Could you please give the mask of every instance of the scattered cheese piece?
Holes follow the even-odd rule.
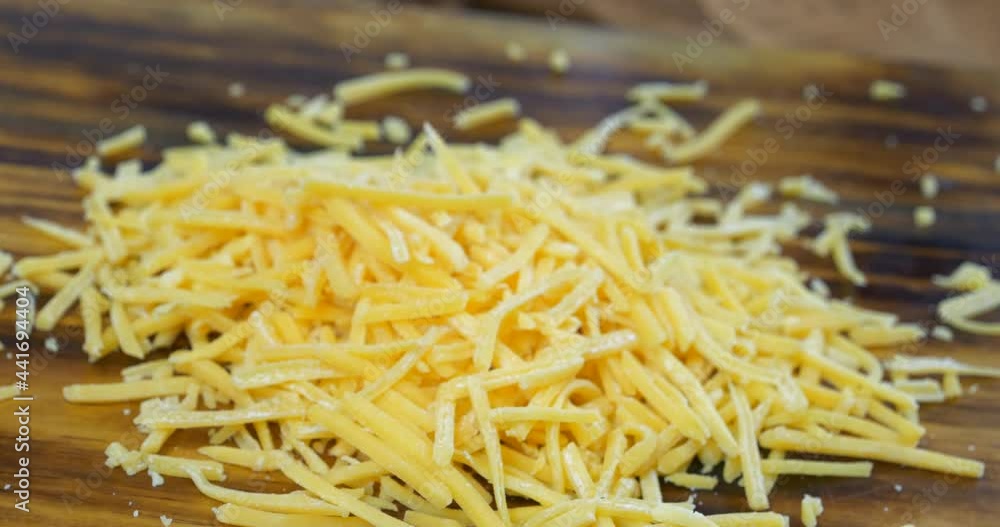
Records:
[[[779,183],[778,188],[782,195],[786,197],[799,198],[829,204],[835,204],[840,200],[836,193],[808,174],[800,176],[783,178]]]
[[[937,197],[940,185],[937,176],[931,173],[926,173],[921,176],[919,183],[921,192],[925,198],[930,199]]]
[[[103,158],[114,157],[118,156],[140,147],[146,141],[146,130],[144,126],[140,125],[136,125],[114,136],[103,139],[97,142],[96,147],[96,151],[99,156]]]
[[[407,54],[400,52],[391,52],[386,55],[385,60],[385,68],[392,70],[399,70],[408,68],[410,64],[410,59]]]
[[[465,92],[469,87],[470,81],[467,76],[447,70],[428,68],[414,68],[398,71],[377,73],[341,82],[334,87],[334,95],[343,105],[347,106],[407,91],[427,89],[441,89],[459,93]]]
[[[245,95],[246,89],[244,84],[240,82],[231,82],[227,87],[227,91],[230,97],[235,98],[239,98]]]
[[[187,136],[192,142],[203,144],[213,144],[216,140],[216,135],[214,131],[208,123],[204,121],[194,121],[188,125],[186,130]]]
[[[382,122],[382,127],[385,136],[391,143],[399,145],[407,143],[410,139],[412,135],[411,128],[405,120],[395,116],[386,116]]]
[[[688,84],[664,82],[652,82],[639,84],[629,90],[626,95],[627,99],[634,101],[652,100],[668,102],[684,102],[701,100],[708,94],[708,83],[704,81],[697,81]]]
[[[555,73],[559,75],[563,75],[567,73],[571,66],[571,60],[567,51],[562,48],[557,48],[550,53],[549,58],[549,68]]]
[[[805,527],[816,527],[818,518],[823,512],[823,505],[821,499],[807,494],[805,494],[801,502],[801,518],[802,522]]]
[[[520,111],[520,106],[516,99],[510,98],[504,98],[479,104],[463,110],[454,116],[453,122],[456,129],[461,130],[467,130],[507,118],[512,118],[517,116]]]
[[[926,228],[932,226],[936,220],[936,213],[934,208],[927,206],[919,206],[914,209],[914,223],[919,228]]]
[[[973,96],[970,100],[969,104],[972,111],[978,113],[983,113],[987,111],[989,106],[988,102],[986,98],[982,96]]]
[[[883,101],[900,99],[906,96],[907,90],[901,83],[885,80],[876,80],[871,83],[869,90],[869,94],[872,99],[878,101]]]
[[[509,41],[505,46],[505,54],[509,61],[516,62],[521,62],[525,57],[525,51],[523,47],[519,42]]]

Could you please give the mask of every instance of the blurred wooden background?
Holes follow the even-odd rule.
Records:
[[[682,38],[696,35],[705,28],[704,23],[718,18],[723,9],[733,10],[734,18],[717,39],[736,45],[831,50],[862,54],[884,59],[926,62],[947,65],[995,69],[1000,61],[994,54],[1000,47],[1000,32],[995,30],[1000,17],[1000,2],[988,0],[420,0],[431,9],[460,9],[521,14],[545,18],[557,14],[572,22],[651,31],[663,31]],[[386,0],[357,0],[346,3],[373,6]]]

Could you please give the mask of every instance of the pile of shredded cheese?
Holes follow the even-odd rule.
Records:
[[[144,173],[135,168],[109,175],[90,162],[75,177],[86,191],[84,232],[33,219],[34,228],[68,245],[60,254],[22,258],[12,268],[22,281],[53,295],[37,315],[36,327],[48,331],[78,302],[85,332],[84,351],[94,361],[118,351],[141,361],[123,370],[121,383],[66,386],[65,399],[80,403],[142,402],[134,423],[146,436],[140,445],[110,444],[107,463],[131,474],[186,478],[221,505],[213,510],[219,522],[237,525],[313,525],[334,517],[344,525],[598,526],[667,524],[692,527],[787,526],[788,518],[769,510],[769,494],[781,474],[866,478],[877,460],[972,478],[983,476],[983,463],[919,448],[918,402],[961,391],[958,375],[997,376],[998,371],[950,362],[899,356],[885,366],[869,349],[922,339],[921,329],[829,296],[780,251],[780,244],[796,238],[810,218],[790,203],[773,216],[751,212],[772,196],[767,186],[749,185],[728,203],[700,195],[707,187],[690,166],[661,167],[602,151],[609,135],[621,128],[659,136],[655,146],[678,163],[704,156],[758,112],[759,103],[745,100],[700,134],[662,101],[704,97],[704,85],[649,84],[630,93],[637,105],[610,117],[570,145],[529,118],[497,146],[449,144],[428,124],[407,148],[385,156],[355,156],[349,152],[379,134],[339,117],[322,124],[316,114],[397,91],[435,87],[462,92],[468,80],[452,71],[408,69],[347,82],[306,112],[307,100],[272,107],[268,117],[288,131],[331,148],[309,153],[292,152],[282,141],[231,135],[220,145],[206,124],[191,128],[201,144],[166,150],[163,163]],[[704,516],[689,502],[664,502],[661,482],[689,489],[714,489],[720,480],[741,485],[752,512]],[[858,216],[832,214],[814,248],[832,254],[856,284],[865,282],[850,257],[846,233],[870,226]],[[982,329],[970,318],[996,304],[998,284],[987,276],[941,315],[958,329]],[[242,491],[224,485],[228,465],[282,474],[302,489],[284,494]],[[204,429],[207,441],[196,460],[161,453],[172,434],[181,429]],[[783,190],[833,203],[835,196],[805,179]],[[810,496],[801,505],[808,526],[823,508]],[[853,462],[800,459],[802,453],[858,458]],[[946,285],[965,284],[965,275],[941,279]],[[927,375],[944,375],[943,387]]]

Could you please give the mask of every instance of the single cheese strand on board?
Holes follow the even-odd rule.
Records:
[[[479,104],[463,110],[454,116],[453,121],[455,128],[459,130],[467,130],[488,124],[492,122],[506,118],[515,117],[520,113],[520,106],[518,101],[512,98],[504,98]]]
[[[103,139],[96,144],[96,151],[99,156],[104,157],[113,157],[134,149],[142,145],[146,139],[146,128],[141,125],[137,125],[123,131],[117,135]]]
[[[939,472],[974,478],[982,478],[984,470],[984,463],[976,461],[921,449],[844,436],[832,436],[821,441],[817,441],[807,433],[781,428],[777,428],[761,433],[760,443],[763,448],[776,448],[788,451],[834,455],[857,458],[865,458],[911,466]]]
[[[788,517],[777,513],[769,512],[758,512],[754,513],[734,513],[710,515],[706,517],[718,527],[789,527],[789,522]]]
[[[679,101],[696,101],[704,98],[708,91],[708,83],[704,81],[697,81],[692,83],[650,82],[639,84],[633,87],[627,92],[626,97],[631,100],[638,101],[644,99],[653,99],[670,102]]]
[[[688,163],[704,156],[710,152],[719,148],[724,141],[741,127],[759,114],[761,110],[761,106],[758,100],[749,99],[740,102],[727,109],[700,134],[687,142],[669,150],[666,154],[669,160],[675,163]]]
[[[37,328],[46,331],[52,330],[58,321],[79,297],[87,287],[91,286],[95,277],[96,269],[98,262],[97,258],[93,258],[55,295],[49,301],[36,315],[35,322]]]
[[[80,384],[70,385],[63,388],[63,396],[68,402],[87,403],[110,403],[144,399],[155,397],[184,394],[193,380],[188,377],[173,377],[164,379],[155,379],[121,383],[89,384]]]
[[[202,494],[218,501],[255,508],[272,512],[344,517],[348,514],[346,510],[311,496],[304,492],[298,491],[287,494],[258,493],[226,488],[212,484],[205,476],[195,469],[189,469],[188,475]]]
[[[43,219],[26,216],[22,216],[22,221],[27,225],[42,233],[68,245],[75,247],[86,247],[94,245],[94,240],[90,237],[73,229],[59,225],[53,222]],[[0,265],[0,276],[4,275],[5,271]]]
[[[172,411],[139,416],[135,420],[137,424],[154,428],[202,428],[250,423],[264,421],[297,417],[302,417],[305,413],[305,409],[299,406],[285,405],[273,400],[268,400],[241,409],[210,411]]]
[[[213,508],[216,520],[224,524],[248,527],[255,527],[265,525],[276,527],[326,527],[333,525],[329,516],[308,514],[282,513],[269,512],[230,503],[227,503],[219,507]],[[370,525],[367,521],[357,518],[339,518],[335,524],[339,527],[366,527]]]
[[[761,464],[762,471],[766,474],[772,475],[779,474],[790,474],[820,476],[853,477],[870,477],[874,465],[870,462],[845,462],[823,461],[780,459],[762,459]]]
[[[470,84],[469,78],[462,74],[447,70],[428,68],[413,68],[405,70],[377,73],[341,82],[334,87],[333,92],[337,100],[347,106],[406,91],[437,88],[460,93],[465,92]]]

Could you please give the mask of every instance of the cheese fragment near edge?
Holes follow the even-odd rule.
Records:
[[[141,125],[136,125],[114,136],[103,139],[97,142],[96,147],[97,154],[102,157],[110,157],[117,156],[139,147],[146,141],[146,128]]]
[[[801,503],[801,517],[804,527],[816,527],[818,518],[823,512],[823,505],[821,499],[807,494],[803,496]]]

